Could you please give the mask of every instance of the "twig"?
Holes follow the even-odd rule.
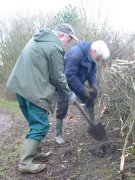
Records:
[[[131,135],[134,124],[134,121],[130,122],[129,130],[126,136],[125,141],[122,152],[121,160],[120,165],[120,172],[123,172],[124,170],[124,169],[125,155],[128,141],[130,135]]]
[[[121,127],[120,130],[121,135],[123,138],[124,134],[123,129],[124,123],[122,119],[121,114],[120,116]]]
[[[101,114],[100,117],[103,118],[103,116],[107,108],[107,106],[105,105],[102,111],[101,110]]]

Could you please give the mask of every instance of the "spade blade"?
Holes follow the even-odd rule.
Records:
[[[106,137],[106,131],[104,127],[101,123],[99,123],[95,125],[94,126],[89,128],[88,133],[93,136],[93,138],[99,141],[101,141],[105,139]]]

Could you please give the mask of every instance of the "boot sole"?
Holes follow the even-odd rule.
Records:
[[[33,174],[44,171],[44,170],[48,168],[46,166],[45,168],[38,170],[30,171],[32,170],[23,170],[19,169],[20,172],[24,174],[31,173]]]

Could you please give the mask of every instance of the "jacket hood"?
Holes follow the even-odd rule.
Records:
[[[39,42],[54,42],[60,44],[63,48],[62,44],[56,35],[48,28],[43,28],[45,29],[41,29],[38,33],[34,35],[34,41]]]
[[[78,44],[78,48],[79,46],[81,50],[83,56],[82,63],[86,63],[85,64],[89,62],[91,62],[95,63],[89,54],[89,50],[91,47],[92,42],[81,42]]]
[[[87,57],[88,55],[88,51],[91,45],[91,42],[81,42],[77,45],[81,48],[83,55],[83,56]]]

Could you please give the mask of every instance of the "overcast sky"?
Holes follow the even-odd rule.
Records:
[[[93,13],[95,17],[98,13],[99,8],[100,9],[102,14],[101,18],[108,16],[110,24],[115,28],[120,28],[125,31],[134,31],[135,33],[135,19],[134,21],[135,15],[135,0],[82,0],[84,7],[87,3],[87,11],[88,17],[92,13]],[[38,13],[40,12],[45,13],[50,12],[50,11],[55,13],[58,11],[63,9],[65,5],[69,4],[69,3],[75,6],[79,7],[81,3],[81,0],[0,0],[0,16],[2,16],[7,17],[11,15],[15,15],[16,12],[20,12],[25,14],[26,12],[32,14]]]

